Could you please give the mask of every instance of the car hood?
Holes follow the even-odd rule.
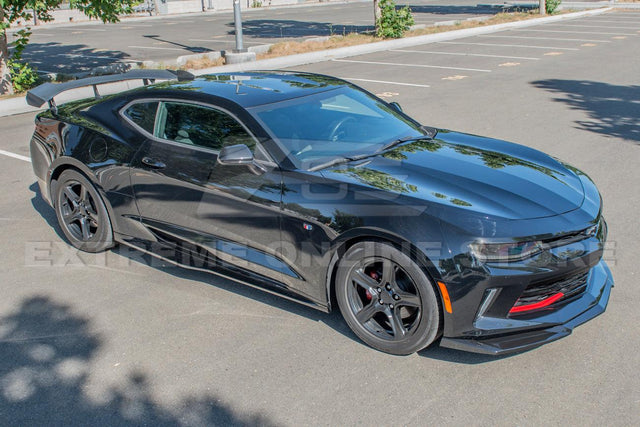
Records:
[[[324,170],[323,175],[328,178],[375,188],[400,195],[401,203],[415,203],[415,199],[432,202],[438,205],[459,208],[495,218],[519,220],[553,216],[574,210],[581,206],[584,199],[584,192],[581,181],[571,168],[536,150],[504,141],[449,131],[441,130],[433,140],[422,140],[404,144],[382,155]]]

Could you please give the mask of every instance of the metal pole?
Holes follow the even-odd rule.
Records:
[[[238,53],[240,52],[244,52],[242,36],[242,23],[240,5],[240,0],[234,0],[234,12],[235,34],[236,48],[234,52]]]

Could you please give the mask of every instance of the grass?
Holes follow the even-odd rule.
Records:
[[[332,49],[357,45],[376,42],[384,40],[372,35],[352,33],[344,36],[333,35],[326,40],[318,41],[289,41],[277,43],[271,46],[268,52],[257,55],[257,59],[264,59],[304,53],[322,50]]]
[[[180,67],[182,69],[198,69],[209,68],[224,65],[224,58],[220,57],[216,59],[212,59],[204,57],[205,58],[201,58],[187,61],[184,66]]]

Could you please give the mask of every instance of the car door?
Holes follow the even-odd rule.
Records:
[[[135,102],[123,108],[123,116],[148,137],[132,163],[131,178],[141,221],[160,241],[171,241],[180,245],[195,245],[198,253],[205,249],[211,257],[208,268],[221,268],[237,272],[238,267],[251,274],[274,280],[282,287],[282,274],[292,274],[278,258],[274,243],[280,240],[279,208],[281,195],[281,173],[274,163],[270,161],[252,134],[228,111],[212,106],[173,100],[148,100]],[[216,161],[222,147],[244,143],[252,150],[260,169],[237,165],[223,165]],[[202,259],[189,259],[190,264]]]

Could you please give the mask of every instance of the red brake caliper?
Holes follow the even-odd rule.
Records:
[[[368,273],[370,277],[372,277],[375,281],[379,280],[379,276],[378,275],[375,271],[372,271]],[[372,296],[368,289],[367,291],[366,289],[366,297],[369,302],[372,298]]]

